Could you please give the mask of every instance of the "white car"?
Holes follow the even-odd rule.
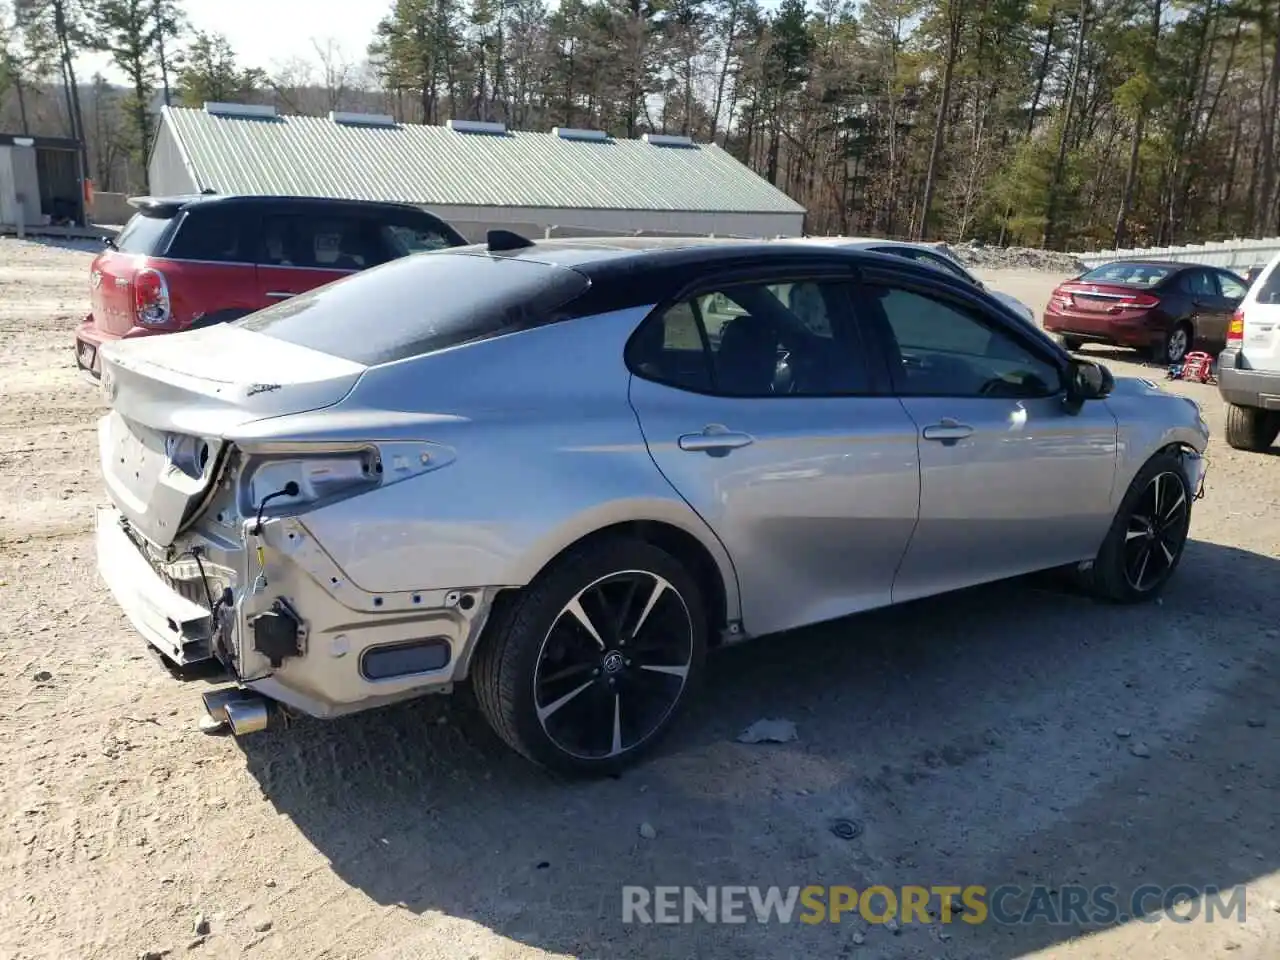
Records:
[[[1218,360],[1219,392],[1228,405],[1225,434],[1229,445],[1239,450],[1258,451],[1269,449],[1280,432],[1280,254],[1276,254],[1256,278],[1230,321],[1225,348]]]
[[[958,277],[985,291],[1032,325],[1036,324],[1034,311],[1027,305],[1011,295],[991,288],[969,272],[959,261],[945,253],[935,244],[910,242],[873,238],[841,237],[806,237],[802,239],[789,238],[782,242],[798,242],[838,246],[898,256],[918,262]]]

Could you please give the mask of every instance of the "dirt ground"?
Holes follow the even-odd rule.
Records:
[[[144,649],[97,580],[92,553],[92,507],[102,500],[93,430],[99,400],[74,374],[70,339],[87,301],[87,252],[0,240],[0,790],[0,958],[383,958],[682,957],[787,960],[798,958],[1275,958],[1280,952],[1280,666],[1276,665],[1280,460],[1212,445],[1207,498],[1197,505],[1186,561],[1161,604],[1119,610],[1034,581],[1001,584],[726,650],[713,658],[707,690],[657,758],[619,779],[585,784],[554,781],[501,748],[463,701],[429,700],[329,724],[309,721],[237,742],[196,732],[202,680],[175,680]],[[1246,921],[1130,923],[1092,932],[1073,926],[790,924],[624,925],[621,920],[622,885],[980,884],[1113,885],[1125,892],[1140,884],[1248,885]],[[1040,309],[1057,277],[1009,270],[984,276]],[[798,742],[747,746],[734,737],[761,716],[794,720]],[[1176,386],[1203,402],[1217,437],[1223,408],[1213,387]],[[1131,355],[1093,350],[1123,376],[1144,372]],[[863,830],[851,841],[832,834],[832,818],[853,818]]]

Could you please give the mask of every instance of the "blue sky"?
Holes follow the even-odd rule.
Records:
[[[350,61],[361,61],[376,25],[390,8],[390,0],[185,0],[185,8],[194,28],[227,35],[242,64],[270,70],[273,64],[299,57],[315,60],[312,38],[324,41],[332,37]],[[120,80],[103,57],[84,56],[79,65],[87,78],[99,70],[113,80]]]

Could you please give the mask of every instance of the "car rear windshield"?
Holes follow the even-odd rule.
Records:
[[[172,221],[171,218],[150,216],[139,213],[133,216],[115,239],[115,246],[120,252],[134,254],[153,255],[157,252]]]
[[[1079,278],[1079,282],[1118,284],[1149,287],[1158,284],[1173,273],[1173,267],[1151,264],[1118,262],[1104,265],[1089,271]]]
[[[521,328],[540,321],[582,294],[590,286],[587,278],[575,270],[523,259],[438,251],[396,260],[276,304],[237,322],[245,329],[364,365],[384,363],[415,356]]]

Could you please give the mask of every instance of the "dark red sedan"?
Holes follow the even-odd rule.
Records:
[[[1242,278],[1227,270],[1201,264],[1151,261],[1116,261],[1096,267],[1076,278],[1061,284],[1053,291],[1043,317],[1043,329],[1055,335],[1068,350],[1077,350],[1085,343],[1098,343],[1139,349],[1161,364],[1178,364],[1195,343],[1203,343],[1215,353],[1225,345],[1228,325],[1247,289]]]

